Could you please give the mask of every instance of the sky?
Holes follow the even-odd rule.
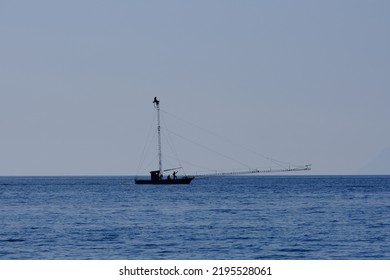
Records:
[[[168,146],[173,146],[183,163],[190,162],[189,173],[197,172],[195,166],[219,169],[241,168],[245,165],[256,167],[265,165],[264,159],[270,158],[293,164],[312,164],[312,171],[299,174],[390,174],[390,16],[390,2],[377,0],[311,1],[215,1],[123,1],[81,0],[55,1],[0,0],[0,176],[37,175],[135,175],[139,168],[147,137],[156,115],[152,102],[155,96],[159,97],[166,131],[178,132],[167,137],[171,144],[164,142],[163,153],[168,152]],[[152,136],[152,154],[156,153],[155,143]],[[205,153],[197,150],[210,145]],[[213,133],[205,137],[206,131]]]

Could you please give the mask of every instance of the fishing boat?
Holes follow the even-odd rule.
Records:
[[[182,184],[190,184],[194,177],[195,176],[182,176],[180,177],[176,176],[177,171],[175,170],[180,168],[175,168],[163,170],[162,163],[161,133],[160,118],[160,101],[155,97],[153,101],[154,106],[157,111],[157,124],[158,146],[158,155],[159,169],[157,170],[150,171],[150,179],[143,179],[135,178],[135,184],[161,184],[165,185]],[[171,175],[164,176],[164,172],[168,172],[169,171],[174,171],[171,178]]]
[[[158,147],[158,161],[159,169],[157,170],[150,171],[150,179],[135,177],[135,184],[143,184],[156,185],[158,184],[167,185],[182,184],[180,185],[190,184],[195,177],[196,176],[176,176],[177,170],[182,168],[180,167],[176,168],[172,168],[163,170],[162,158],[161,137],[160,114],[160,101],[155,97],[153,101],[154,106],[157,111],[157,125]],[[256,168],[242,171],[228,172],[217,172],[209,174],[197,175],[197,177],[214,176],[242,175],[248,174],[265,173],[285,172],[300,171],[304,171],[311,170],[311,163],[303,166],[289,166],[283,167],[262,169]],[[169,171],[175,171],[171,174],[165,176],[164,172],[168,172]]]

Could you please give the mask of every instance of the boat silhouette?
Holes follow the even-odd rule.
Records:
[[[135,184],[148,184],[155,185],[160,184],[165,185],[182,184],[190,184],[195,177],[216,176],[240,175],[262,173],[288,172],[299,171],[304,171],[311,170],[311,164],[300,166],[272,168],[261,169],[257,168],[242,171],[226,172],[217,172],[213,173],[194,176],[176,176],[177,170],[182,168],[180,167],[167,169],[163,170],[162,158],[161,137],[160,114],[160,101],[155,96],[153,102],[155,108],[157,111],[157,125],[158,147],[158,163],[159,167],[158,170],[150,171],[150,178],[148,179],[136,177],[135,180]],[[165,176],[164,172],[168,172],[169,171],[174,171],[172,175]]]

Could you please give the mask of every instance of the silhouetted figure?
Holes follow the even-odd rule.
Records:
[[[159,105],[159,102],[161,101],[157,100],[157,97],[154,97],[154,99],[153,103],[156,103],[154,104]]]
[[[178,172],[176,171],[174,171],[173,174],[172,174],[174,179],[177,179],[176,173]]]

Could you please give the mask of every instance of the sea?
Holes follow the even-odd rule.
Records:
[[[390,259],[390,176],[256,176],[195,178],[190,185],[135,185],[132,176],[95,177],[0,177],[0,259],[5,260],[172,260],[254,260],[259,259],[282,260],[310,260],[314,259],[335,260],[371,260]]]

